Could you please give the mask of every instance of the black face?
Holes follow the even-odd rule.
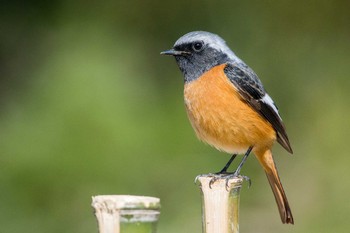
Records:
[[[204,42],[199,40],[200,41],[195,41],[192,43],[181,44],[174,47],[174,50],[179,51],[184,51],[190,53],[198,53],[204,50],[205,46]]]
[[[230,60],[226,54],[211,47],[207,44],[200,40],[197,41],[194,41],[190,43],[181,44],[174,46],[173,50],[184,52],[180,55],[175,55],[176,60],[180,69],[184,76],[185,82],[189,82],[198,78],[204,73],[213,67],[227,62]]]

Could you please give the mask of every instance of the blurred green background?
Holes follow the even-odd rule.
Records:
[[[183,104],[183,80],[173,58],[160,56],[160,51],[170,48],[181,35],[194,30],[207,30],[221,35],[238,56],[254,69],[279,107],[287,128],[295,154],[291,156],[278,145],[274,147],[275,158],[295,217],[295,226],[281,225],[276,205],[265,175],[254,157],[250,157],[242,172],[253,180],[252,188],[243,187],[241,201],[241,232],[349,232],[350,203],[348,199],[350,190],[349,173],[350,158],[346,151],[350,130],[349,118],[350,28],[350,1],[191,1],[181,0],[169,2],[132,0],[126,1],[17,1],[1,1],[0,18],[0,216],[1,232],[20,232],[33,233],[56,232],[93,233],[98,231],[91,206],[91,196],[99,194],[128,194],[156,196],[161,198],[162,210],[158,233],[201,232],[200,192],[193,182],[195,175],[217,171],[225,164],[229,156],[199,142],[196,138],[187,119]]]

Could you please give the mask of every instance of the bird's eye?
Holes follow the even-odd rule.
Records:
[[[201,41],[193,43],[192,47],[194,51],[198,52],[202,50],[204,46],[203,47],[204,43]]]

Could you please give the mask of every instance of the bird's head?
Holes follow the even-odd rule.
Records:
[[[186,34],[178,39],[175,43],[172,49],[161,52],[162,55],[170,55],[174,56],[176,60],[178,65],[184,76],[186,82],[194,80],[199,77],[205,72],[214,66],[229,62],[239,62],[240,60],[230,49],[222,38],[215,34],[209,32],[201,31],[195,31]]]

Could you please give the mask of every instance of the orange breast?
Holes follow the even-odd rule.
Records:
[[[276,134],[270,123],[263,118],[243,100],[232,83],[227,78],[223,70],[225,64],[214,67],[199,78],[185,85],[184,94],[185,103],[189,119],[198,137],[203,141],[211,145],[220,150],[230,153],[244,153],[250,146],[261,147],[271,147],[276,138]]]

